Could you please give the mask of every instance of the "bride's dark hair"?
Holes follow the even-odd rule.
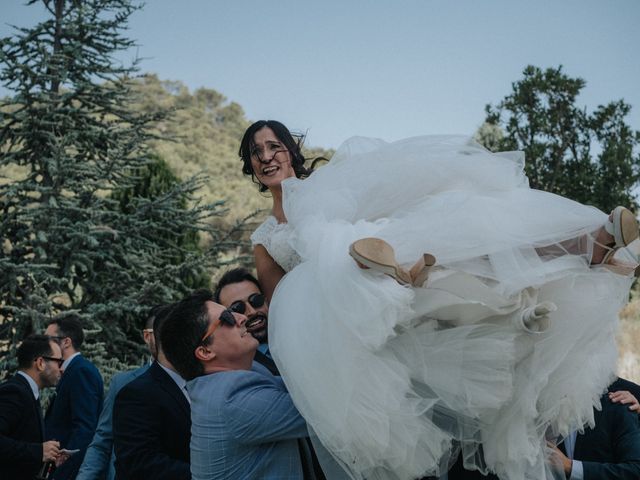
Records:
[[[251,153],[254,147],[254,136],[256,132],[265,127],[270,128],[278,139],[286,148],[290,152],[292,160],[292,167],[297,178],[305,178],[312,173],[313,168],[306,168],[303,164],[307,161],[302,154],[301,150],[304,140],[304,135],[300,134],[292,134],[284,124],[274,120],[259,120],[252,124],[245,132],[241,141],[239,151],[239,155],[243,163],[242,172],[246,175],[251,176],[253,182],[259,185],[260,192],[266,191],[267,187],[262,184],[256,179],[251,160]]]

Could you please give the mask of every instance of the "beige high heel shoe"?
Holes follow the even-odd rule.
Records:
[[[349,249],[349,253],[361,268],[369,268],[383,273],[390,276],[403,285],[411,285],[417,287],[421,286],[426,282],[430,270],[436,262],[435,256],[429,254],[424,254],[408,272],[397,263],[393,247],[383,240],[378,238],[369,237],[357,240],[350,245]]]
[[[605,266],[605,267],[617,272],[622,267],[622,271],[617,273],[624,273],[629,270],[629,266],[621,266],[615,264],[613,257],[618,250],[627,246],[640,237],[640,226],[636,218],[631,211],[624,207],[618,206],[611,212],[611,218],[604,226],[605,231],[615,238],[611,243],[606,245],[594,240],[595,244],[607,250],[601,261],[597,263]]]

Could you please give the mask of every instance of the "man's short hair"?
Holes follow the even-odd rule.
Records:
[[[248,281],[254,283],[262,294],[262,290],[258,280],[245,268],[239,267],[228,271],[222,276],[216,286],[214,293],[214,300],[216,303],[220,303],[220,294],[222,289],[228,285]]]
[[[184,379],[190,380],[204,374],[203,366],[195,356],[195,350],[201,342],[202,337],[207,331],[209,324],[208,311],[206,305],[206,301],[214,301],[211,291],[202,289],[194,292],[189,296],[175,303],[163,322],[159,333],[162,350],[169,361]]]
[[[80,317],[75,314],[61,314],[61,315],[49,321],[47,325],[56,325],[59,332],[59,336],[64,338],[69,337],[75,350],[79,350],[84,341],[84,334]]]
[[[21,369],[27,369],[31,367],[34,360],[43,356],[52,356],[53,352],[50,343],[52,340],[48,335],[32,334],[25,338],[17,350],[18,367]]]
[[[150,312],[149,318],[147,320],[146,328],[150,328],[153,330],[153,334],[156,346],[156,348],[161,347],[160,331],[164,322],[174,305],[175,304],[167,304],[165,305],[159,305],[152,308]]]

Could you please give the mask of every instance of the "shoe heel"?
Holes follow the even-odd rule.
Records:
[[[365,238],[356,241],[351,244],[349,248],[349,254],[356,262],[360,268],[367,268],[379,271],[393,278],[399,283],[403,285],[410,284],[411,280],[410,274],[400,267],[396,262],[394,250],[386,241],[376,238]]]
[[[409,273],[412,280],[411,283],[414,287],[421,287],[427,280],[431,268],[435,265],[436,261],[435,257],[431,254],[425,253],[421,257],[411,269]]]

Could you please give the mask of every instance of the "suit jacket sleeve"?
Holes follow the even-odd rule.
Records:
[[[33,443],[16,440],[8,436],[20,426],[21,418],[25,413],[25,399],[17,386],[5,385],[0,395],[0,461],[4,463],[9,460],[13,462],[27,462],[36,464],[42,461],[43,448],[41,443]]]
[[[98,426],[91,442],[88,448],[76,480],[93,480],[107,478],[107,474],[110,468],[113,446],[112,414],[116,395],[119,391],[132,377],[131,372],[126,372],[113,377],[109,390],[104,402],[103,408],[98,421]]]
[[[259,374],[254,374],[234,383],[233,387],[224,404],[225,417],[233,437],[241,443],[253,444],[301,438],[308,436],[307,424],[295,407],[290,396],[279,379],[269,378]]]
[[[636,413],[629,411],[624,405],[612,405],[616,408],[610,408],[611,413],[607,417],[611,434],[610,438],[615,462],[603,463],[588,461],[583,461],[584,480],[636,480],[640,478],[640,422]]]
[[[186,462],[172,458],[162,452],[161,443],[161,423],[164,415],[160,408],[152,401],[148,401],[150,392],[139,392],[131,388],[129,384],[122,389],[116,398],[113,417],[113,427],[114,441],[117,469],[128,472],[132,478],[148,478],[156,480],[190,480],[190,465]]]

